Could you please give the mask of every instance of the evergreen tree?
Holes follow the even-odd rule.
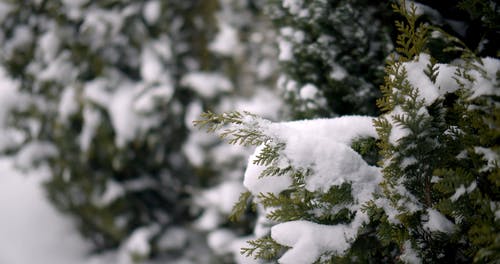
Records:
[[[26,170],[40,164],[47,165],[51,176],[46,183],[46,190],[51,201],[62,211],[72,216],[82,234],[92,242],[96,253],[117,248],[120,261],[127,263],[150,257],[160,257],[169,261],[176,259],[190,259],[195,262],[207,262],[210,256],[204,241],[204,233],[222,227],[236,238],[249,232],[246,224],[231,224],[226,220],[232,201],[229,197],[213,200],[209,194],[223,190],[236,199],[242,187],[238,172],[243,169],[246,151],[233,151],[232,157],[218,158],[227,148],[220,147],[216,137],[207,137],[192,128],[191,120],[205,108],[215,108],[221,111],[241,107],[253,107],[254,111],[264,116],[275,118],[282,101],[269,89],[275,78],[275,49],[270,41],[274,34],[266,19],[253,23],[261,14],[261,2],[246,1],[49,1],[2,2],[0,41],[5,48],[0,61],[11,77],[20,82],[19,95],[25,100],[15,110],[10,119],[11,127],[21,135],[18,144],[10,144],[5,152],[16,156],[17,164]],[[223,255],[233,252],[219,249],[210,239],[220,233],[215,231],[208,241],[215,253]],[[274,103],[260,104],[263,98]],[[141,243],[147,247],[136,247]]]
[[[373,115],[377,113],[375,101],[379,96],[378,86],[383,83],[383,64],[392,47],[390,33],[390,14],[387,3],[368,1],[288,1],[268,1],[268,11],[280,33],[278,41],[280,50],[279,59],[283,67],[283,71],[278,84],[279,88],[283,91],[292,107],[293,117],[297,119],[320,117],[327,117],[350,114],[358,114]]]
[[[403,20],[396,20],[396,53],[387,61],[382,95],[377,104],[384,113],[377,118],[353,116],[305,121],[273,123],[246,112],[230,112],[223,114],[205,113],[196,124],[213,132],[217,131],[232,144],[252,145],[259,146],[250,158],[245,174],[244,184],[249,192],[243,194],[234,209],[235,217],[244,212],[249,200],[266,218],[256,223],[255,236],[242,250],[242,254],[268,261],[276,260],[280,263],[399,262],[408,263],[437,262],[470,263],[495,262],[498,258],[498,159],[498,108],[500,60],[492,58],[480,58],[471,51],[470,44],[421,18],[416,14],[424,12],[425,6],[402,3],[392,7]],[[302,1],[284,1],[284,8],[295,9],[295,15],[300,16],[303,5]]]

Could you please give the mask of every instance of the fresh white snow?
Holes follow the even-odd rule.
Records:
[[[11,159],[0,158],[0,170],[2,174],[0,178],[0,207],[2,214],[0,221],[0,263],[17,264],[49,263],[53,264],[84,263],[90,248],[88,244],[84,242],[76,230],[71,219],[64,217],[49,204],[42,189],[41,184],[47,175],[43,170],[27,174],[23,174],[15,170]]]

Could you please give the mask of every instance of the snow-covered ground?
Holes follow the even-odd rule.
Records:
[[[42,172],[24,174],[14,169],[11,159],[0,158],[0,264],[45,264],[80,264],[92,262],[87,256],[89,245],[78,236],[70,220],[59,213],[48,202],[41,187],[44,177]]]

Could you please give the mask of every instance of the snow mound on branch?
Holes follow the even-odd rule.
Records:
[[[378,185],[382,179],[381,173],[378,167],[368,165],[359,154],[350,147],[351,143],[358,138],[368,137],[377,138],[377,134],[373,126],[373,118],[360,116],[346,116],[338,118],[275,123],[253,117],[245,118],[245,124],[253,129],[260,131],[271,139],[265,144],[285,144],[275,165],[282,169],[290,166],[296,170],[309,171],[304,180],[306,189],[311,192],[327,192],[331,187],[347,183],[351,184],[351,194],[354,199],[354,203],[347,206],[350,211],[355,213],[355,217],[351,223],[344,225],[322,225],[307,221],[293,221],[277,224],[271,228],[271,237],[280,244],[291,247],[278,261],[283,264],[312,263],[325,254],[341,254],[349,248],[351,243],[357,236],[359,228],[369,220],[368,216],[360,210],[362,204],[374,198],[372,194],[378,191]],[[244,185],[255,197],[262,193],[272,193],[276,195],[289,188],[293,181],[289,175],[275,176],[260,176],[266,167],[253,164],[264,148],[262,145],[256,148],[254,154],[250,157],[244,179]]]
[[[284,176],[272,176],[260,177],[266,166],[261,166],[253,163],[254,161],[260,153],[264,146],[258,146],[255,151],[254,154],[249,157],[247,168],[245,171],[243,184],[252,194],[256,196],[262,193],[271,193],[276,195],[289,187],[292,183],[291,178]]]
[[[452,233],[455,228],[455,225],[437,210],[429,208],[427,211],[429,219],[424,225],[424,229],[425,228],[432,232],[433,231],[437,231],[447,233]]]
[[[495,88],[498,84],[496,81],[496,74],[500,67],[500,60],[488,57],[482,58],[479,67],[483,70],[471,70],[467,72],[473,79],[473,81],[468,80],[461,76],[456,75],[458,70],[463,68],[462,62],[456,62],[456,65],[450,64],[436,64],[438,71],[435,83],[425,74],[427,67],[431,64],[430,55],[423,53],[419,55],[417,60],[407,62],[403,64],[408,74],[407,78],[411,85],[418,90],[420,98],[424,100],[426,106],[430,105],[436,100],[443,97],[445,94],[454,92],[459,88],[456,79],[463,83],[473,91],[473,98],[483,95],[500,95],[500,90]]]
[[[279,259],[279,263],[286,264],[312,263],[321,256],[325,252],[333,250],[339,255],[349,248],[350,244],[346,241],[344,233],[346,227],[342,226],[332,226],[322,225],[306,221],[291,221],[274,226],[271,230],[272,238],[277,242],[286,246],[292,247],[292,249],[288,251]]]
[[[357,138],[366,137],[378,137],[373,126],[371,117],[355,116],[346,116],[341,118],[310,120],[278,123],[259,122],[258,126],[262,128],[265,134],[278,141],[286,144],[279,162],[284,167],[291,166],[298,169],[311,169],[312,173],[306,177],[306,189],[313,192],[318,191],[326,192],[330,187],[340,185],[345,182],[353,183],[353,195],[365,201],[380,180],[378,168],[368,165],[350,146],[351,142]],[[289,177],[281,176],[272,176],[260,177],[265,167],[253,163],[264,147],[258,147],[250,158],[245,175],[244,185],[255,195],[262,193],[272,193],[277,194],[289,187],[292,181]]]
[[[431,62],[431,56],[422,52],[415,60],[409,61],[402,64],[407,73],[407,79],[410,85],[418,92],[418,96],[417,100],[422,100],[425,106],[430,106],[439,99],[445,99],[445,95],[456,92],[460,87],[459,82],[463,84],[465,88],[471,91],[471,99],[484,95],[500,95],[500,89],[495,88],[499,85],[496,77],[497,71],[500,71],[500,60],[488,57],[474,63],[473,69],[466,71],[465,62],[459,60],[449,64],[436,63],[434,66],[436,70],[435,82],[432,81],[426,73]],[[409,135],[409,129],[400,126],[395,120],[394,116],[407,117],[408,114],[399,106],[395,106],[393,110],[386,115],[392,126],[389,142],[395,146],[400,139]],[[426,107],[418,109],[418,115],[428,115]],[[470,80],[464,77],[464,75],[470,76]]]
[[[342,255],[350,246],[350,242],[356,238],[358,231],[362,224],[366,222],[368,218],[365,214],[358,211],[353,221],[348,225],[324,225],[302,220],[286,222],[276,225],[271,228],[271,237],[277,242],[291,248],[279,259],[279,263],[284,264],[296,264],[313,263],[325,254],[329,254]]]

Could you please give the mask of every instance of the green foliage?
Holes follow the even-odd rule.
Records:
[[[397,44],[396,51],[398,54],[402,55],[405,60],[410,60],[422,52],[427,42],[427,37],[429,30],[427,25],[417,25],[418,16],[416,12],[416,6],[413,4],[411,4],[408,12],[406,1],[401,1],[400,4],[393,3],[392,6],[394,12],[399,14],[403,16],[405,20],[403,21],[396,20],[395,25],[398,32],[396,43]]]
[[[152,250],[148,255],[132,256],[137,262],[165,252],[155,244],[165,231],[174,226],[182,228],[193,220],[191,190],[200,185],[195,170],[183,153],[183,146],[188,138],[188,128],[185,124],[186,112],[192,102],[215,104],[216,99],[210,102],[180,84],[182,77],[193,71],[215,71],[228,64],[227,60],[215,56],[208,47],[217,30],[216,14],[219,1],[84,1],[76,4],[65,1],[43,1],[1,1],[2,13],[0,20],[0,42],[3,48],[0,63],[20,84],[19,91],[24,101],[14,109],[10,125],[23,136],[22,143],[7,152],[14,156],[33,142],[47,142],[57,150],[57,155],[41,158],[41,164],[48,165],[50,175],[45,184],[48,199],[61,211],[71,216],[82,235],[93,244],[92,251],[99,252],[112,249],[129,250],[121,246],[137,229],[152,226],[159,227],[149,239]],[[117,142],[121,132],[116,123],[123,121],[131,133],[124,142]],[[145,14],[146,5],[154,4],[160,16],[152,19]],[[135,109],[140,98],[146,98],[147,109]],[[146,95],[159,91],[168,93],[167,97],[157,94],[149,98]],[[146,127],[136,128],[137,122],[150,122]],[[135,94],[129,98],[123,98],[126,93]],[[120,102],[129,106],[120,108]],[[99,94],[91,97],[92,92]]]
[[[397,223],[393,220],[383,217],[377,231],[381,241],[394,242],[401,246],[408,240],[416,247],[420,258],[425,261],[436,261],[467,262],[471,261],[488,262],[496,258],[490,252],[483,255],[481,247],[495,248],[495,239],[498,233],[498,222],[494,218],[490,205],[498,203],[497,187],[485,187],[493,186],[485,172],[485,158],[477,153],[478,147],[491,148],[496,144],[484,138],[484,134],[498,133],[484,116],[491,116],[498,108],[495,97],[472,97],[475,79],[473,75],[478,73],[485,78],[485,73],[481,66],[482,62],[458,40],[454,39],[451,43],[458,44],[462,48],[449,50],[460,50],[465,63],[457,66],[454,78],[457,90],[435,101],[430,105],[423,100],[418,89],[410,84],[405,62],[418,60],[419,53],[431,51],[425,48],[429,41],[423,32],[428,32],[430,28],[425,25],[416,28],[417,18],[415,8],[411,8],[409,13],[403,5],[395,10],[406,18],[407,22],[397,22],[396,26],[401,33],[397,42],[400,47],[396,49],[402,56],[389,61],[386,70],[385,84],[381,87],[384,97],[377,102],[380,108],[388,113],[374,121],[380,137],[379,145],[383,159],[379,163],[383,168],[384,180],[381,184],[384,193],[378,199],[387,199],[396,212]],[[453,221],[455,230],[450,234],[429,231],[425,229],[421,220],[428,208],[435,208],[449,220]],[[434,85],[440,70],[432,56],[424,73]],[[395,133],[402,133],[402,137],[391,139]],[[371,205],[368,210],[374,214],[377,210]],[[481,106],[480,102],[487,102],[488,107]],[[452,38],[444,34],[444,38]],[[494,84],[498,80],[491,80]],[[459,189],[463,194],[458,194]]]
[[[254,240],[247,241],[250,247],[244,248],[241,249],[241,254],[247,256],[253,256],[256,258],[267,260],[273,260],[283,251],[284,247],[276,242],[269,236],[267,236]]]
[[[201,115],[202,119],[194,121],[194,126],[202,128],[206,127],[208,132],[214,132],[229,124],[236,125],[242,125],[244,122],[243,118],[257,119],[256,115],[246,112],[242,113],[236,112],[217,114],[210,112],[206,112]],[[257,127],[247,126],[240,126],[242,127],[229,128],[225,128],[223,132],[219,134],[221,138],[228,138],[228,144],[238,144],[246,146],[253,145],[259,145],[269,140],[269,138],[260,132]]]
[[[354,150],[361,155],[366,162],[371,165],[376,165],[376,164],[380,159],[378,146],[377,148],[377,140],[373,138],[369,137],[365,137],[367,138],[362,138],[356,139],[352,142],[351,146],[353,150]]]
[[[228,218],[232,221],[239,221],[240,219],[247,209],[248,203],[251,197],[251,193],[247,191],[240,194],[238,201],[233,207],[231,214]]]
[[[378,86],[383,82],[383,63],[392,48],[390,40],[390,26],[385,22],[391,18],[387,3],[362,0],[349,0],[323,1],[316,0],[297,2],[298,8],[286,7],[283,1],[269,1],[269,12],[275,25],[280,29],[280,44],[289,43],[280,47],[282,53],[288,53],[286,47],[290,46],[291,58],[284,58],[280,61],[283,68],[283,74],[277,84],[286,92],[286,97],[292,106],[293,115],[295,119],[304,119],[316,117],[327,117],[350,114],[373,115],[377,113],[374,102],[379,95]],[[318,92],[311,96],[304,96],[312,86]]]
[[[384,114],[373,120],[379,138],[358,138],[350,144],[369,164],[377,164],[382,168],[383,180],[373,200],[361,206],[369,216],[370,222],[365,224],[347,252],[341,256],[328,252],[314,263],[388,263],[411,262],[409,248],[416,253],[413,257],[425,262],[465,263],[470,262],[492,262],[498,258],[499,224],[494,215],[498,210],[499,171],[498,158],[499,96],[489,95],[474,96],[477,75],[497,86],[500,80],[491,80],[482,62],[461,39],[421,19],[417,14],[417,6],[403,2],[392,5],[393,11],[403,19],[395,22],[397,34],[395,41],[397,53],[390,56],[385,69],[385,75],[377,105]],[[284,165],[282,152],[287,145],[278,138],[266,134],[267,122],[247,113],[233,113],[218,115],[207,113],[197,123],[208,127],[209,132],[222,129],[221,136],[229,138],[229,143],[247,145],[263,145],[254,163],[265,167],[260,176],[290,177],[294,183],[282,193],[261,193],[253,200],[267,210],[267,217],[272,223],[305,220],[326,225],[350,223],[355,214],[347,208],[354,203],[350,184],[335,186],[324,192],[310,192],[305,189],[305,178],[312,172],[307,169]],[[301,87],[310,83],[326,95],[325,83],[336,89],[342,85],[310,73],[307,69],[329,56],[314,54],[315,49],[301,49],[291,36],[282,32],[282,37],[292,44],[293,60],[283,62],[289,87]],[[292,25],[296,35],[305,34],[303,41],[315,43],[315,35],[326,29],[322,25],[316,25],[315,19],[322,20],[321,12],[312,18],[307,15],[291,18],[286,6],[271,10],[278,25]],[[250,242],[251,247],[242,250],[245,255],[270,260],[277,259],[285,249],[266,236]],[[444,76],[454,83],[448,92],[440,92],[441,87],[422,87],[411,78],[408,66],[427,61],[421,73],[426,84],[436,86],[443,83],[441,73],[454,66],[455,76]],[[318,114],[320,108],[300,107],[300,98],[293,98],[297,116],[303,117],[310,113]],[[441,94],[431,100],[421,93],[434,88]],[[435,229],[430,221],[442,221],[449,224],[450,228]],[[246,193],[234,211],[241,213],[248,198]],[[452,65],[444,63],[445,57],[462,59]],[[319,1],[310,4],[305,10],[322,7]],[[343,108],[343,103],[335,100],[346,98],[338,93],[333,101]],[[331,4],[342,10],[342,0]],[[438,212],[439,220],[431,219],[433,212]],[[329,105],[331,111],[336,114],[337,108]],[[316,67],[317,71],[321,75],[324,68]]]

